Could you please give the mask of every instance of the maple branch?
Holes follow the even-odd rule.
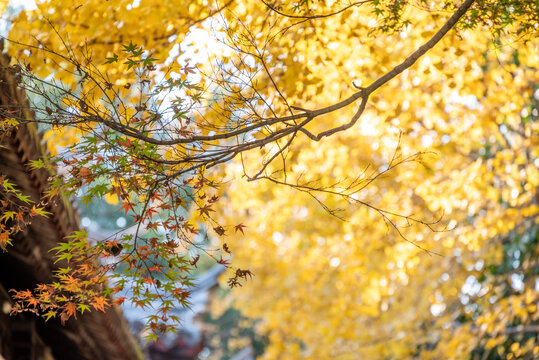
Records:
[[[277,124],[283,124],[288,125],[283,128],[275,130],[264,138],[247,141],[225,146],[223,149],[206,151],[204,153],[185,156],[178,160],[166,161],[167,164],[187,164],[188,166],[164,177],[160,180],[167,180],[198,169],[204,167],[211,167],[229,161],[242,152],[269,144],[287,136],[301,132],[308,136],[311,140],[318,141],[323,138],[348,129],[354,125],[365,110],[369,95],[411,66],[422,56],[439,42],[455,25],[471,6],[475,0],[466,0],[433,37],[415,51],[401,63],[375,81],[367,87],[361,89],[343,101],[317,110],[308,110],[303,112],[282,117],[260,118],[252,123],[234,130],[217,133],[213,135],[192,135],[181,138],[175,137],[168,139],[161,137],[153,137],[144,129],[139,129],[130,125],[128,120],[124,123],[100,114],[97,109],[86,106],[81,115],[77,116],[68,115],[64,116],[63,125],[84,123],[88,121],[101,123],[124,135],[141,140],[145,143],[162,146],[196,144],[206,143],[213,144],[217,141],[231,139]],[[362,98],[358,109],[349,122],[315,135],[306,130],[305,126],[317,117],[330,113],[345,107]],[[62,59],[67,60],[79,69],[82,64],[75,58],[62,56]],[[106,94],[105,90],[96,79],[92,78],[93,83],[98,85],[101,91]],[[58,125],[58,118],[49,121],[41,120],[43,122]],[[287,121],[304,120],[299,123],[287,124]],[[52,50],[46,48],[43,50],[58,55]],[[77,95],[73,94],[74,99],[82,100]],[[254,55],[261,59],[261,53]],[[164,163],[163,160],[154,159],[158,162]],[[111,105],[113,101],[109,98]]]
[[[341,9],[331,13],[325,14],[303,15],[293,15],[285,13],[276,8],[264,0],[261,0],[267,7],[276,13],[282,16],[295,19],[305,19],[309,20],[314,19],[331,17],[332,16],[337,15],[355,6],[359,6],[372,1],[373,0],[366,0],[355,2]]]
[[[96,106],[86,104],[84,93],[79,95],[54,84],[50,84],[32,75],[19,70],[31,80],[53,86],[61,96],[69,95],[82,106],[79,113],[73,113],[70,109],[66,110],[56,104],[56,117],[42,119],[38,121],[55,125],[71,125],[84,126],[88,123],[100,123],[113,130],[128,137],[140,140],[147,144],[162,146],[187,145],[194,146],[192,151],[183,153],[179,159],[175,160],[162,159],[158,154],[151,156],[143,154],[138,158],[151,161],[157,164],[183,165],[174,172],[158,177],[157,184],[203,168],[208,168],[227,162],[243,152],[277,142],[284,138],[290,137],[285,146],[272,155],[262,168],[252,179],[258,179],[270,163],[291,145],[298,132],[301,132],[314,141],[319,141],[323,138],[346,130],[354,126],[365,110],[370,95],[386,83],[413,65],[422,56],[433,47],[449,32],[475,1],[466,0],[433,37],[417,49],[406,59],[365,88],[361,88],[349,97],[335,104],[315,110],[309,110],[288,106],[291,115],[285,116],[275,116],[266,118],[261,116],[249,117],[239,125],[232,127],[215,127],[217,133],[204,135],[196,133],[204,129],[209,130],[213,124],[198,123],[194,131],[189,131],[186,135],[179,131],[172,133],[163,126],[161,133],[155,137],[145,126],[133,125],[130,118],[122,119],[115,106],[115,100],[122,101],[116,93],[114,98],[109,97],[106,91],[109,84],[105,75],[94,69],[88,68],[81,83],[87,78],[104,94],[114,113],[104,113]],[[356,112],[348,122],[314,135],[304,127],[318,117],[336,111],[354,103],[361,98],[361,101]],[[80,72],[84,66],[69,49],[68,56],[64,56],[44,46],[41,50],[53,54],[70,63]],[[262,61],[263,68],[281,98],[285,100],[265,63],[263,52],[250,53],[239,48],[235,49]],[[27,86],[29,90],[39,94],[41,92],[46,100],[54,104],[53,99],[44,88]],[[251,133],[264,130],[268,132],[263,138],[252,138]],[[244,98],[240,91],[241,100],[256,114],[254,108],[249,106],[250,99]],[[235,143],[222,144],[219,142],[237,138]],[[255,37],[251,35],[247,40],[255,45]],[[213,147],[198,151],[207,144]],[[293,114],[292,109],[301,110],[301,113]],[[277,129],[271,127],[280,124],[285,126]],[[257,94],[255,86],[251,84],[253,91]],[[47,112],[51,116],[51,110],[47,108]],[[69,44],[64,42],[65,47],[69,48]],[[23,123],[29,120],[21,119]],[[101,141],[107,141],[106,137]]]
[[[385,74],[376,80],[369,86],[358,91],[348,98],[340,102],[318,110],[305,112],[303,114],[315,117],[332,112],[345,107],[353,103],[360,98],[363,99],[358,110],[349,123],[323,132],[315,136],[305,131],[302,131],[313,140],[318,141],[322,138],[347,129],[354,125],[365,108],[367,97],[383,85],[407,69],[414,65],[416,61],[431,49],[451,30],[476,0],[466,0],[439,30],[424,44],[415,51],[401,63]]]
[[[317,110],[307,111],[297,114],[282,117],[266,118],[261,118],[260,121],[244,128],[229,132],[208,136],[195,136],[184,139],[158,140],[146,137],[136,131],[132,132],[133,136],[145,141],[160,145],[170,145],[194,142],[195,141],[212,141],[226,139],[250,132],[265,126],[306,118],[307,121],[291,127],[295,130],[285,133],[288,134],[294,131],[301,131],[313,140],[318,141],[324,137],[329,136],[341,131],[347,130],[355,124],[365,109],[368,97],[371,94],[383,85],[413,65],[421,57],[436,45],[456,24],[460,19],[469,9],[475,0],[466,0],[439,30],[424,44],[415,51],[401,63],[366,87],[355,93],[346,99],[337,103]],[[330,113],[343,108],[355,102],[362,97],[362,101],[357,112],[348,123],[332,129],[314,135],[304,129],[304,125],[319,116]],[[274,138],[269,138],[265,140],[256,142],[256,147],[266,144],[275,140]],[[246,146],[247,149],[252,147]]]
[[[468,10],[475,1],[476,0],[466,0],[453,14],[434,36],[421,46],[405,60],[390,71],[378,79],[364,90],[368,95],[405,70],[410,67],[422,56],[436,45],[456,24],[460,19]]]
[[[368,86],[359,90],[346,99],[335,104],[316,110],[305,110],[299,113],[286,116],[265,118],[259,116],[234,129],[226,131],[218,131],[214,134],[198,135],[194,132],[186,136],[179,137],[172,134],[165,133],[161,136],[153,136],[144,128],[139,128],[131,125],[129,119],[122,121],[114,105],[114,99],[107,98],[118,120],[105,113],[100,113],[97,107],[85,105],[81,114],[73,114],[57,106],[56,113],[61,114],[61,125],[73,125],[84,126],[92,122],[100,123],[119,133],[129,137],[141,140],[146,143],[161,146],[186,145],[194,145],[198,147],[205,145],[212,145],[214,149],[207,149],[202,152],[192,151],[190,155],[186,155],[174,160],[170,160],[144,155],[140,158],[168,165],[182,164],[186,166],[162,177],[158,181],[164,181],[205,167],[209,168],[226,162],[234,158],[240,153],[276,142],[283,138],[291,136],[292,141],[297,133],[301,132],[314,141],[319,141],[323,138],[348,129],[355,125],[367,106],[369,95],[411,66],[422,56],[439,42],[455,25],[475,0],[466,0],[434,36],[402,62]],[[304,127],[318,117],[336,111],[356,102],[361,99],[358,109],[352,118],[344,124],[314,135]],[[68,60],[77,70],[82,67],[82,63],[73,56],[63,56],[45,47],[43,51],[60,55],[63,60]],[[253,139],[248,135],[262,129],[269,129],[269,134],[259,139]],[[99,82],[103,79],[97,79],[91,74],[87,75],[103,94],[107,95],[105,87]],[[36,93],[42,92],[46,99],[53,103],[52,99],[44,89],[28,87]],[[59,126],[58,116],[49,120],[45,117],[41,122]],[[283,150],[277,152],[254,178],[258,178],[270,162],[274,160]],[[236,143],[221,146],[218,142],[238,138]],[[73,93],[72,98],[79,102],[85,99]],[[279,129],[270,130],[272,126],[281,124],[286,125]],[[29,74],[29,79],[40,82],[45,82],[35,77]],[[245,141],[239,141],[239,136],[244,136],[251,139]],[[60,94],[65,94],[67,90],[57,87]],[[262,56],[259,52],[253,55],[261,60]],[[266,67],[265,68],[266,75],[271,75]],[[289,140],[285,148],[291,146]],[[277,90],[277,84],[273,83]],[[22,122],[28,121],[22,118]]]

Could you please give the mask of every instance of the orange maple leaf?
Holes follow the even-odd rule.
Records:
[[[65,308],[67,315],[68,318],[72,316],[74,316],[76,320],[76,304],[72,302],[68,302],[65,307]]]
[[[105,307],[108,307],[109,305],[108,300],[102,296],[94,296],[92,299],[91,305],[97,310],[99,310],[103,312],[105,311]]]
[[[144,284],[145,283],[147,283],[151,285],[156,283],[154,279],[150,277],[143,277]]]
[[[126,298],[124,297],[118,297],[114,300],[114,304],[116,305],[120,305],[123,304]]]
[[[8,243],[10,233],[6,231],[0,233],[0,247],[4,248],[7,243]]]
[[[40,301],[33,297],[32,297],[27,300],[29,306],[30,305],[34,307],[34,308],[38,305],[39,305]]]

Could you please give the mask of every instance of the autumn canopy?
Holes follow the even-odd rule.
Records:
[[[44,317],[68,317],[128,301],[144,309],[158,303],[147,323],[152,336],[178,326],[171,309],[189,304],[191,273],[201,258],[229,267],[222,283],[232,288],[226,300],[213,302],[214,313],[223,312],[230,302],[256,323],[256,331],[267,337],[262,359],[531,359],[539,357],[539,193],[539,3],[535,1],[446,0],[284,1],[40,0],[36,6],[15,15],[6,10],[3,19],[11,25],[5,45],[14,62],[10,68],[28,95],[35,119],[22,118],[14,109],[0,109],[1,136],[28,122],[40,123],[50,155],[29,165],[56,173],[40,203],[27,203],[6,178],[0,191],[14,195],[3,198],[0,222],[0,246],[8,252],[14,233],[32,216],[47,216],[44,205],[58,195],[76,197],[82,208],[101,199],[118,204],[123,215],[130,219],[129,228],[105,239],[88,239],[86,229],[73,234],[53,250],[62,266],[57,282],[16,294],[19,310],[41,308]]]

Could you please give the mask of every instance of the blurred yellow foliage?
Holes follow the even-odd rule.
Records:
[[[421,165],[405,163],[356,194],[356,199],[398,214],[414,215],[428,221],[443,215],[435,233],[426,227],[395,218],[406,241],[377,211],[331,194],[319,194],[319,199],[331,209],[341,208],[344,222],[331,215],[308,194],[267,181],[248,182],[242,177],[243,167],[227,166],[224,171],[230,199],[221,216],[231,222],[243,221],[248,226],[247,236],[226,240],[234,250],[234,265],[254,271],[255,280],[232,292],[238,307],[249,316],[262,319],[261,330],[269,335],[269,344],[262,359],[446,359],[487,358],[494,347],[501,346],[494,354],[511,354],[517,358],[531,353],[535,342],[523,351],[519,342],[537,334],[537,307],[527,305],[521,294],[527,293],[534,305],[537,301],[537,251],[538,205],[537,170],[539,166],[538,76],[538,39],[521,42],[506,38],[494,39],[488,31],[480,28],[450,33],[417,64],[386,85],[372,97],[358,125],[342,134],[316,142],[301,136],[286,156],[287,181],[328,186],[361,176],[364,168],[379,169],[388,163],[397,147],[399,131],[403,133],[399,150],[402,157],[426,149]],[[313,20],[289,29],[286,36],[276,37],[266,50],[269,66],[279,66],[272,79],[289,103],[309,110],[327,106],[353,93],[352,81],[367,85],[404,59],[430,36],[423,29],[436,29],[446,15],[410,7],[413,25],[397,33],[372,36],[372,15],[368,8],[358,8],[328,19]],[[243,11],[254,19],[243,30],[253,34],[277,31],[293,21],[277,17],[275,28],[269,27],[257,2],[243,2]],[[317,132],[345,122],[353,115],[354,108],[314,121],[308,130]],[[258,171],[264,155],[256,152],[245,155],[242,161],[248,174]],[[263,96],[286,108],[272,82],[261,77]],[[276,163],[265,172],[284,181],[283,163]],[[501,270],[510,262],[513,271]]]
[[[218,170],[226,181],[226,201],[220,201],[220,221],[247,225],[245,237],[230,233],[227,242],[233,250],[233,266],[250,269],[256,276],[243,287],[232,290],[235,306],[254,319],[262,319],[256,330],[267,335],[269,342],[261,359],[479,359],[537,357],[537,339],[539,179],[539,71],[539,39],[534,36],[521,40],[494,34],[482,25],[450,32],[417,63],[373,93],[359,122],[347,131],[315,142],[300,133],[289,151],[265,169],[265,173],[280,181],[346,190],[349,180],[364,179],[369,185],[345,199],[333,193],[310,193],[264,180],[249,182],[244,175],[257,173],[273,148],[256,149]],[[214,11],[227,5],[233,11],[223,13],[227,20],[225,32],[240,40],[234,45],[244,51],[261,51],[261,57],[245,66],[247,73],[264,66],[269,70],[256,76],[256,89],[276,114],[286,114],[290,105],[311,110],[334,104],[384,75],[421,45],[449,18],[448,12],[431,10],[424,5],[407,7],[407,15],[414,21],[395,32],[378,32],[379,20],[368,6],[355,6],[333,16],[304,20],[279,15],[257,0],[214,4],[199,0],[180,3],[154,1],[144,2],[91,0],[77,7],[70,1],[38,2],[38,10],[21,14],[10,36],[25,44],[37,39],[45,46],[61,51],[65,46],[50,26],[69,36],[70,45],[77,51],[89,47],[95,59],[106,59],[131,40],[145,46],[155,58],[166,59],[172,46],[181,43],[190,27]],[[315,120],[306,127],[314,134],[348,122],[357,108],[351,106]],[[348,4],[343,1],[315,2],[309,10],[314,14],[334,13]],[[400,164],[370,183],[368,175],[386,169],[393,158],[402,159],[422,151],[426,152],[414,162]],[[42,77],[53,71],[47,62],[56,60],[37,52],[29,57]],[[122,84],[123,65],[96,63],[117,84]],[[46,138],[58,145],[76,139],[76,133],[46,133]],[[435,223],[432,228],[393,213]],[[165,159],[175,158],[172,148],[163,154]],[[238,60],[232,55],[222,61],[231,64]],[[444,1],[434,1],[431,8],[439,8]],[[116,195],[106,195],[107,201],[114,203]],[[238,339],[232,346],[245,345]],[[341,209],[332,215],[327,209]]]

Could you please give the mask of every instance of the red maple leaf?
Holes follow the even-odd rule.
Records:
[[[216,233],[220,236],[223,236],[225,234],[225,230],[222,226],[218,226],[213,228]]]
[[[209,215],[210,212],[215,212],[215,210],[211,209],[211,205],[207,205],[203,207],[199,207],[198,211],[200,212],[200,215]]]
[[[235,232],[236,232],[240,231],[243,235],[244,234],[244,230],[243,229],[247,227],[248,226],[246,226],[242,224],[239,224],[234,227],[235,228]]]
[[[150,218],[150,220],[153,216],[153,214],[158,212],[155,207],[151,207],[147,209],[145,213],[144,218]]]
[[[134,211],[132,204],[131,205],[128,201],[124,201],[123,203],[122,201],[122,205],[119,210],[125,209],[125,214],[126,216],[129,211]]]
[[[130,139],[126,139],[126,141],[125,142],[119,141],[118,142],[119,145],[126,147],[130,147],[132,145],[132,141]]]
[[[191,265],[196,267],[196,263],[197,263],[200,257],[200,255],[196,255],[198,256],[194,257],[192,261],[190,261],[190,263]]]

